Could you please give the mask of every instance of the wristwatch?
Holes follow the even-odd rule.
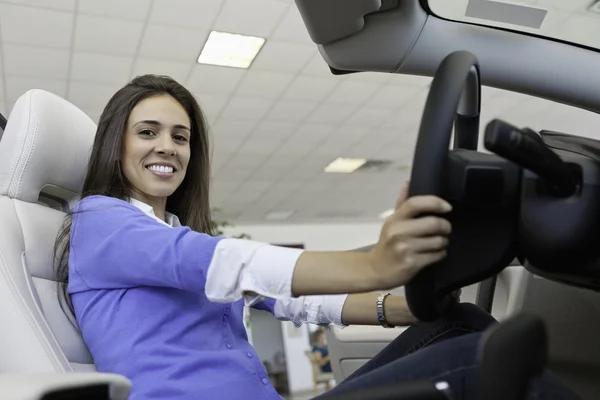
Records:
[[[382,327],[387,328],[394,328],[394,326],[390,325],[387,321],[385,317],[384,310],[384,302],[386,297],[390,295],[390,293],[386,293],[384,294],[380,294],[377,299],[377,316],[378,320]]]

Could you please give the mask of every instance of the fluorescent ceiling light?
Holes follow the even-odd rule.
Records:
[[[349,158],[337,158],[324,169],[325,172],[336,173],[351,173],[355,171],[359,168],[366,163],[367,159]]]
[[[394,213],[395,209],[390,209],[385,211],[378,215],[380,219],[385,219],[389,217]]]
[[[284,211],[275,211],[268,214],[265,218],[268,220],[286,220],[291,217],[294,213],[294,211],[292,210],[288,210]]]
[[[197,62],[201,64],[207,64],[240,68],[248,68],[255,58],[265,42],[264,38],[216,31],[212,31],[209,36],[202,50]]]

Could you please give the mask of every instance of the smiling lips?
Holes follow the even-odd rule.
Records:
[[[146,165],[146,169],[150,171],[153,174],[160,177],[169,177],[173,176],[176,170],[172,165],[158,164],[152,164],[147,166]]]

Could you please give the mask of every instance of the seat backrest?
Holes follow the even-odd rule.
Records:
[[[18,373],[80,371],[95,371],[92,359],[80,335],[73,318],[64,313],[58,300],[53,261],[54,244],[66,211],[78,201],[96,129],[96,125],[87,115],[64,99],[43,90],[30,90],[18,99],[11,113],[0,144],[0,373],[14,372]]]

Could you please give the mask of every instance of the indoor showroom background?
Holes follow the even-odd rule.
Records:
[[[275,372],[283,379],[287,379],[287,385],[290,393],[294,394],[305,393],[313,393],[314,385],[312,366],[305,352],[310,349],[310,334],[315,328],[311,326],[306,326],[296,329],[292,323],[279,321],[266,312],[250,309],[251,330],[250,334],[252,342],[263,362],[268,362]],[[287,225],[240,225],[225,230],[225,235],[229,236],[244,233],[250,234],[253,240],[284,245],[302,245],[309,250],[351,250],[372,244],[377,241],[382,223],[365,223],[361,224],[309,224]],[[323,390],[324,386],[320,385],[318,390]],[[285,356],[283,361],[281,355]]]

